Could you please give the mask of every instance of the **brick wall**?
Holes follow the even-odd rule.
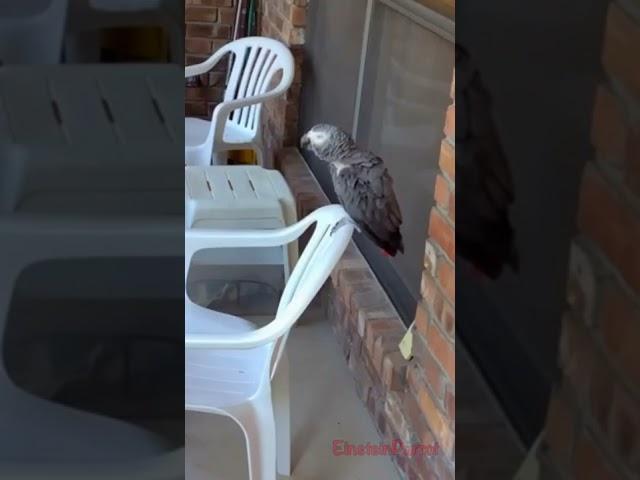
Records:
[[[407,331],[405,326],[359,250],[352,243],[339,263],[323,296],[327,313],[354,377],[358,394],[367,407],[382,437],[389,443],[398,439],[406,444],[438,445],[439,454],[432,456],[418,456],[411,458],[401,455],[392,457],[403,478],[414,480],[449,480],[454,478],[455,414],[455,280],[454,271],[455,245],[454,223],[455,219],[455,149],[454,145],[455,123],[455,105],[447,110],[445,131],[440,160],[441,172],[438,176],[435,195],[437,204],[431,212],[422,286],[423,298],[418,308],[414,330],[413,358],[406,362],[397,346]],[[296,198],[300,217],[329,202],[296,148],[281,150],[278,162]]]
[[[185,21],[186,25],[185,54],[185,61],[187,65],[199,63],[211,56],[213,52],[229,41],[232,37],[235,18],[235,7],[237,0],[185,0]],[[187,84],[185,96],[185,114],[191,116],[207,116],[221,99],[224,92],[224,84],[226,76],[226,62],[221,62],[215,71],[191,80]]]
[[[578,233],[572,244],[567,296],[569,307],[563,319],[559,361],[564,376],[551,397],[544,435],[544,447],[540,454],[541,459],[552,466],[558,478],[595,479],[637,479],[640,472],[640,241],[640,66],[637,53],[640,49],[640,16],[631,14],[622,4],[610,3],[605,30],[602,61],[606,75],[596,94],[592,126],[592,142],[596,150],[596,159],[586,165],[582,179],[577,218]]]
[[[310,0],[261,0],[260,5],[261,12],[260,29],[261,35],[279,40],[289,46],[294,56],[296,65],[296,73],[293,84],[285,96],[279,99],[269,102],[266,106],[263,121],[263,136],[267,152],[266,156],[269,160],[275,158],[275,154],[284,146],[296,145],[298,140],[298,122],[302,72],[303,52],[303,46],[305,42],[305,32],[307,8]]]

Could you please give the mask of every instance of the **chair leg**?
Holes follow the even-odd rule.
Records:
[[[228,164],[229,156],[229,152],[227,151],[223,151],[221,152],[213,152],[211,158],[210,165],[226,165]]]
[[[283,353],[274,377],[272,385],[273,391],[272,390],[276,428],[277,468],[278,473],[287,477],[291,475],[291,458],[290,405],[289,380],[289,364],[287,355],[285,350]]]
[[[250,480],[276,480],[276,439],[274,415],[270,392],[267,391],[231,414],[241,426],[246,440]]]
[[[257,165],[266,168],[272,168],[269,166],[265,165],[265,156],[264,147],[260,144],[254,144],[253,148],[256,154],[256,157]]]

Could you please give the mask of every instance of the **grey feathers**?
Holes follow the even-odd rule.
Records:
[[[389,255],[394,256],[399,252],[404,253],[404,247],[400,231],[402,216],[393,187],[393,181],[382,159],[369,152],[359,150],[349,135],[336,127],[325,125],[318,125],[310,130],[301,140],[301,145],[312,150],[321,160],[328,161],[335,192],[340,202],[352,219],[373,241]]]

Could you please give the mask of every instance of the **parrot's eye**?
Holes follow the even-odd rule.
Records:
[[[314,146],[319,147],[323,146],[329,139],[329,135],[325,132],[321,131],[313,131],[313,130],[308,133],[308,137],[310,141]]]

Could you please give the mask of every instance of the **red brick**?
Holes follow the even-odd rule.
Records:
[[[438,175],[436,179],[434,198],[437,204],[446,212],[449,207],[449,202],[451,195],[449,184],[442,175]]]
[[[380,286],[376,285],[372,287],[366,286],[359,291],[355,291],[351,296],[350,301],[348,305],[350,314],[357,321],[359,311],[364,309],[375,310],[384,310],[388,308],[390,304],[389,300],[382,290]],[[390,321],[397,321],[397,318],[391,318]]]
[[[202,54],[206,54],[212,52],[212,41],[207,39],[199,38],[186,38],[186,52],[191,53]]]
[[[615,3],[611,3],[608,12],[603,50],[603,63],[606,71],[618,81],[622,83],[627,90],[640,100],[640,63],[636,60],[640,49],[640,22],[633,19]]]
[[[405,444],[411,444],[414,440],[413,432],[411,426],[406,417],[403,407],[403,399],[400,395],[393,393],[386,395],[384,406],[384,413],[388,420],[388,424],[391,428],[391,431],[387,431],[388,435],[390,441],[397,439],[401,440]]]
[[[365,342],[366,348],[369,353],[370,358],[374,359],[374,351],[377,340],[383,336],[394,336],[398,337],[403,335],[402,329],[395,319],[375,319],[368,322],[365,328]]]
[[[455,381],[455,347],[453,343],[448,340],[436,325],[436,324],[432,322],[427,331],[427,344],[434,357],[443,368],[453,383]]]
[[[592,123],[591,136],[593,145],[604,154],[603,158],[620,166],[623,163],[627,146],[628,129],[624,111],[615,96],[604,86],[600,86],[597,92]]]
[[[438,399],[442,400],[444,396],[444,387],[446,380],[446,375],[442,368],[435,360],[430,352],[426,341],[420,336],[415,336],[413,340],[414,344],[415,360],[423,369],[425,379]]]
[[[447,302],[443,302],[443,306],[442,311],[439,317],[438,316],[440,324],[443,329],[451,338],[455,338],[455,310],[452,304]]]
[[[597,447],[589,433],[583,432],[577,444],[576,450],[573,463],[575,478],[581,480],[617,480],[623,477],[615,471],[609,462],[605,457],[601,449]]]
[[[447,138],[451,139],[455,139],[455,103],[454,105],[450,105],[447,109],[445,117],[445,121],[444,132]]]
[[[185,115],[188,116],[200,117],[206,115],[206,105],[202,102],[189,102],[185,104]]]
[[[290,21],[294,27],[302,27],[306,25],[306,8],[298,6],[292,5],[290,12]]]
[[[601,248],[610,261],[616,265],[625,279],[636,291],[640,291],[640,234],[640,218],[631,206],[620,195],[610,181],[606,180],[593,166],[588,166],[585,170],[582,182],[579,204],[578,223],[580,229]]]
[[[204,6],[205,5],[206,5],[218,7],[233,7],[234,5],[234,0],[200,0]]]
[[[376,307],[377,306],[360,308],[357,312],[357,329],[359,336],[364,338],[367,324],[374,320],[386,319],[395,323],[402,329],[405,327],[401,319],[397,316],[397,312],[390,306]]]
[[[218,8],[202,8],[190,7],[185,9],[185,22],[216,22],[218,18]]]
[[[421,380],[421,371],[416,365],[408,367],[408,371],[407,380],[409,387],[403,398],[403,409],[408,420],[421,443],[426,444],[431,444],[435,442],[433,435],[427,424],[426,419],[421,410],[418,401],[418,396],[419,384]]]
[[[431,275],[426,272],[423,272],[421,283],[421,294],[426,305],[430,306],[437,319],[440,316],[443,310],[444,297],[435,280]]]
[[[453,181],[455,181],[455,148],[450,142],[445,139],[441,143],[441,147],[439,159],[439,165],[441,169],[447,176],[447,177]]]
[[[609,357],[633,385],[640,385],[640,321],[640,310],[626,293],[616,286],[609,285],[603,293],[603,300],[599,323],[605,348],[607,349]]]
[[[387,354],[383,359],[382,372],[382,380],[384,385],[388,391],[403,391],[405,387],[406,369],[407,371],[408,362],[398,350]]]
[[[194,87],[190,88],[185,88],[185,99],[187,102],[196,101],[204,101],[206,97],[205,94],[205,89],[201,87]]]
[[[354,292],[358,290],[359,287],[364,285],[371,286],[375,285],[375,279],[368,269],[362,268],[344,268],[339,270],[337,281],[337,286],[345,292],[344,295],[345,300],[349,300]]]
[[[231,35],[231,27],[227,25],[193,23],[189,23],[186,28],[187,38],[200,37],[216,39],[230,39]]]
[[[426,336],[427,328],[428,328],[429,316],[426,306],[421,302],[419,302],[416,309],[415,322],[415,331],[423,336]]]
[[[235,8],[219,8],[219,23],[226,25],[234,25],[235,19]]]
[[[205,89],[206,98],[210,102],[215,102],[216,105],[221,101],[225,93],[225,89],[220,87],[210,87]]]
[[[450,260],[455,260],[455,232],[453,226],[443,217],[441,212],[436,208],[432,208],[431,212],[428,232],[430,237],[441,247]]]
[[[451,302],[455,303],[455,270],[452,264],[448,260],[442,259],[438,262],[437,269],[437,274],[439,283],[446,298]]]
[[[373,356],[372,358],[374,367],[380,378],[383,379],[383,372],[384,360],[387,355],[395,353],[399,353],[399,344],[405,334],[402,333],[389,332],[378,337],[375,342],[373,352]]]
[[[574,406],[570,404],[569,400],[563,390],[556,390],[552,393],[549,405],[545,425],[545,440],[549,446],[551,455],[560,467],[566,469],[570,468],[576,436],[576,424],[575,419]]]
[[[431,393],[425,384],[420,382],[416,385],[418,402],[420,409],[424,415],[427,423],[431,431],[439,444],[447,455],[453,454],[454,439],[455,435],[444,413],[438,406]]]

